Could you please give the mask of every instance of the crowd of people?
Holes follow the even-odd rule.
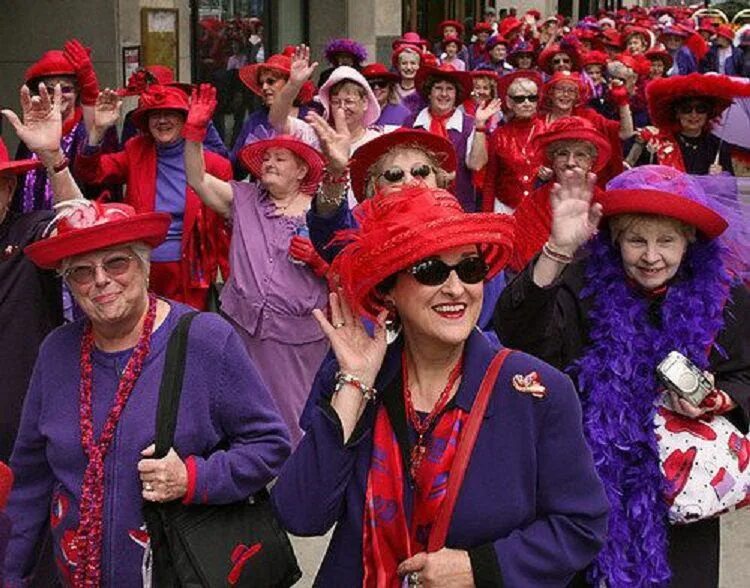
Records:
[[[314,585],[384,587],[558,586],[716,588],[719,581],[719,512],[703,513],[687,525],[671,524],[677,477],[661,456],[656,416],[669,414],[697,436],[720,417],[736,428],[736,444],[724,451],[745,470],[750,452],[750,210],[738,195],[736,174],[750,159],[747,151],[723,137],[722,115],[750,98],[750,31],[696,17],[684,7],[635,8],[569,20],[532,11],[497,19],[493,9],[468,32],[460,21],[443,21],[433,42],[410,30],[394,41],[389,62],[373,62],[357,39],[331,39],[323,54],[329,66],[321,71],[304,44],[266,55],[257,18],[235,29],[227,65],[203,74],[216,83],[180,83],[168,67],[149,66],[136,71],[123,89],[101,87],[88,50],[75,38],[38,59],[20,82],[20,113],[2,111],[21,143],[13,160],[0,140],[0,446],[0,582],[6,587],[59,584],[76,587],[153,585],[154,550],[142,510],[145,503],[225,506],[271,487],[270,501],[281,528],[300,537],[332,534]],[[200,311],[188,334],[183,390],[172,447],[165,457],[155,455],[156,418],[170,337],[185,314]],[[662,363],[676,351],[708,386],[698,404],[662,374]],[[225,130],[225,81],[231,78],[234,130]],[[750,480],[732,508],[750,505]],[[222,27],[214,20],[201,26],[208,39]],[[744,482],[722,477],[722,493]],[[135,109],[123,114],[126,97],[138,97]]]

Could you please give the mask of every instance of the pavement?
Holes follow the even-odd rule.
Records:
[[[721,563],[719,588],[750,588],[750,507],[743,510],[723,516],[721,524]],[[323,537],[307,538],[292,537],[292,543],[303,573],[303,578],[296,584],[296,588],[310,588],[329,541],[331,533]],[[689,587],[674,587],[678,588],[691,588]]]

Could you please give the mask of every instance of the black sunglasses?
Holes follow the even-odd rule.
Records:
[[[427,259],[416,264],[407,270],[420,284],[430,286],[437,286],[443,284],[448,278],[451,272],[455,270],[458,277],[464,284],[476,284],[484,280],[488,273],[489,267],[480,256],[472,256],[462,260],[457,264],[453,265],[449,265],[439,259],[435,258]]]
[[[689,114],[693,112],[700,114],[708,114],[710,111],[710,105],[703,103],[692,103],[688,104],[684,104],[677,106],[676,110],[678,114]]]
[[[554,64],[558,64],[571,63],[571,59],[568,57],[563,57],[559,58],[556,58],[552,60],[553,65]]]
[[[371,89],[383,89],[388,87],[389,83],[388,81],[384,80],[372,80],[368,82],[368,83]]]
[[[402,168],[396,167],[388,169],[381,173],[379,177],[383,177],[387,182],[392,184],[403,181],[406,173]],[[433,172],[433,168],[427,164],[418,164],[413,166],[409,172],[412,177],[415,178],[425,179]]]
[[[538,95],[533,94],[531,95],[518,95],[514,96],[508,95],[508,96],[513,102],[517,104],[521,104],[526,101],[528,101],[535,104],[538,100]]]

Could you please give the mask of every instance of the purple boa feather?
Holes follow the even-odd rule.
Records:
[[[732,281],[721,260],[722,248],[716,241],[697,241],[689,246],[677,276],[661,302],[651,300],[628,284],[618,250],[606,229],[592,243],[586,271],[587,285],[581,292],[581,299],[592,298],[590,344],[569,370],[577,379],[582,398],[585,432],[598,473],[604,484],[611,507],[607,542],[588,572],[588,580],[597,587],[602,579],[612,588],[668,586],[671,574],[667,554],[667,505],[664,499],[667,483],[661,472],[653,421],[659,386],[655,373],[656,364],[672,350],[680,351],[703,369],[708,368],[708,356],[716,335],[723,326],[723,309]]]
[[[366,48],[361,44],[351,39],[346,38],[330,39],[324,50],[324,57],[333,65],[333,58],[336,53],[345,53],[353,56],[358,64],[360,64],[366,60],[368,56]]]

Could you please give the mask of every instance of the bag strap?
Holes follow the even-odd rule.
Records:
[[[159,397],[156,418],[155,459],[160,459],[166,456],[169,450],[173,446],[176,423],[185,369],[185,361],[190,324],[199,312],[190,312],[181,316],[177,325],[171,334],[167,346],[166,355],[159,392]]]
[[[438,551],[444,546],[455,505],[476,440],[499,373],[506,359],[512,353],[511,349],[505,348],[496,354],[491,362],[483,379],[469,415],[468,419],[457,449],[449,474],[449,480],[443,504],[437,516],[430,535],[427,548],[428,553]]]

